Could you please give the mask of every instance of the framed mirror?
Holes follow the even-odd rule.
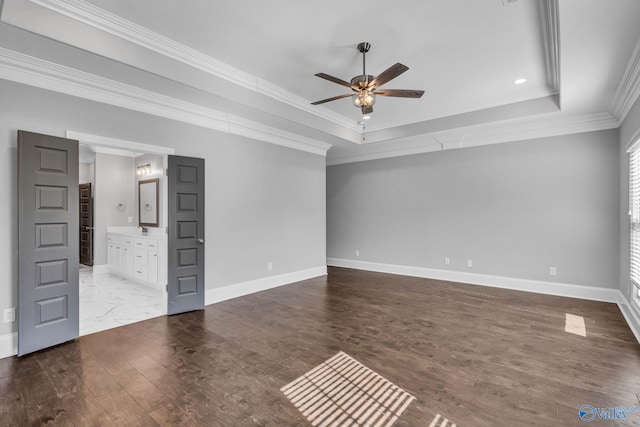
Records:
[[[158,227],[159,225],[158,199],[159,193],[159,178],[144,180],[139,181],[138,195],[139,205],[139,226],[145,226]]]

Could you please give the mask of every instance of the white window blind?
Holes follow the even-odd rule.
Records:
[[[640,289],[640,147],[636,145],[630,154],[630,192],[629,190],[630,198],[629,202],[630,210],[631,231],[630,240],[630,274],[632,283]],[[637,288],[635,294],[639,296]]]

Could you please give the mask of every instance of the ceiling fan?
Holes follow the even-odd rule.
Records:
[[[317,105],[344,98],[352,97],[354,106],[360,108],[363,115],[367,115],[373,112],[373,106],[376,101],[376,96],[384,96],[410,98],[420,98],[425,92],[421,90],[387,89],[379,89],[380,86],[397,77],[409,69],[408,67],[400,63],[393,65],[375,77],[366,73],[365,64],[366,53],[371,49],[371,44],[367,42],[358,43],[357,49],[362,53],[363,65],[363,70],[362,75],[355,76],[348,82],[324,73],[317,73],[316,76],[349,88],[354,92],[325,99],[311,103],[313,105]]]

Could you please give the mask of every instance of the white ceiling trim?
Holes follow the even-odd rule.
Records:
[[[349,129],[358,132],[362,131],[360,126],[353,120],[332,111],[324,107],[313,106],[310,101],[304,98],[286,90],[281,87],[261,78],[256,77],[256,90],[260,93],[304,111],[312,114]]]
[[[319,155],[326,156],[331,144],[305,137],[286,131],[239,117],[234,115],[229,115],[229,132],[233,134],[272,143],[278,145],[300,150],[300,146],[304,144],[304,151]]]
[[[640,39],[635,47],[626,69],[624,75],[615,95],[612,103],[611,110],[621,123],[626,117],[628,113],[640,95]]]
[[[543,9],[543,29],[547,77],[550,87],[553,92],[558,93],[560,88],[559,73],[559,13],[558,0],[545,0],[542,5]]]
[[[304,111],[355,131],[361,130],[354,121],[342,115],[323,107],[311,106],[310,101],[292,93],[279,86],[243,71],[194,49],[148,29],[88,3],[82,0],[30,0],[31,2],[137,45],[143,47],[240,86],[265,95]]]
[[[136,157],[143,154],[171,155],[175,154],[175,148],[165,147],[125,140],[68,130],[66,132],[66,138],[77,140],[81,143],[91,145],[94,151],[102,153],[122,155],[132,157]]]
[[[126,150],[114,148],[97,146],[93,148],[95,153],[106,154],[134,158],[138,156],[144,153],[139,153],[133,152]]]
[[[0,78],[112,105],[178,121],[218,131],[246,136],[258,140],[316,154],[325,155],[331,145],[321,141],[303,137],[249,120],[239,118],[232,115],[143,89],[57,64],[0,47]]]
[[[533,139],[618,128],[620,123],[617,118],[609,113],[598,113],[569,117],[559,117],[555,115],[548,115],[538,119],[518,119],[495,123],[460,128],[403,139],[399,139],[395,142],[400,145],[414,143],[413,145],[347,156],[330,158],[327,162],[328,166],[402,156],[454,149]]]

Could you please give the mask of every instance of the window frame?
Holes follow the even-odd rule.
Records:
[[[636,309],[640,311],[640,138],[637,138],[627,151],[629,154],[629,235],[629,279],[632,290],[631,295],[631,299]]]

